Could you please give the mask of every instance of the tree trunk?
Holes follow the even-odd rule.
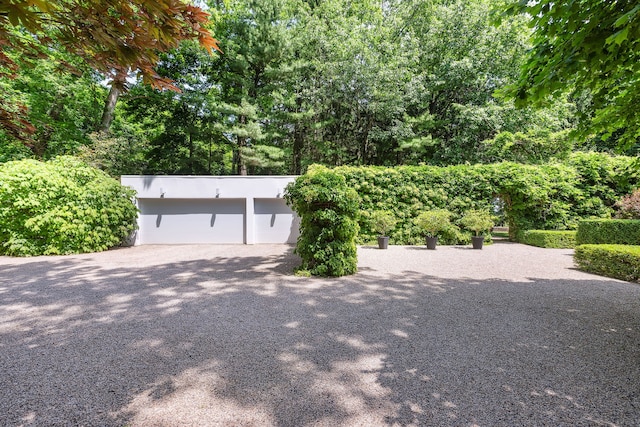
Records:
[[[238,136],[237,139],[238,145],[237,170],[237,174],[241,176],[247,176],[247,168],[244,160],[243,153],[243,148],[246,147],[246,137],[242,137]],[[246,123],[246,115],[239,115],[239,122],[242,128]]]
[[[304,127],[300,119],[294,125],[293,152],[293,157],[292,161],[293,171],[292,171],[294,175],[300,175],[302,168],[302,153],[304,145]],[[302,103],[299,97],[296,102],[298,107],[296,111],[297,113],[301,113],[301,105]]]
[[[127,74],[125,73],[118,73],[112,82],[109,93],[106,99],[100,124],[98,130],[99,132],[108,133],[115,114],[115,108],[120,95],[121,95],[124,90]]]

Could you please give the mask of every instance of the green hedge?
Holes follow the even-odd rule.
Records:
[[[321,276],[341,276],[355,273],[357,269],[357,249],[355,240],[358,232],[358,215],[359,197],[353,189],[348,187],[344,178],[321,166],[313,166],[307,173],[288,185],[284,196],[286,201],[301,217],[300,234],[295,251],[303,260],[299,271]]]
[[[415,221],[419,214],[427,210],[446,209],[452,213],[452,227],[439,238],[442,244],[457,244],[470,242],[470,233],[461,232],[461,217],[470,210],[492,210],[497,203],[503,206],[505,224],[509,225],[510,239],[515,240],[527,230],[575,230],[581,218],[610,218],[615,202],[640,185],[640,174],[637,160],[632,157],[619,157],[598,153],[575,153],[565,162],[540,165],[525,165],[508,162],[480,165],[460,165],[444,167],[418,166],[383,167],[379,166],[360,167],[344,166],[332,169],[316,166],[311,167],[309,173],[297,179],[288,194],[287,201],[302,218],[301,230],[308,233],[298,241],[297,251],[303,258],[303,267],[313,270],[314,274],[341,275],[355,270],[355,260],[352,255],[351,243],[338,243],[334,243],[322,236],[319,229],[321,209],[311,206],[316,197],[323,198],[332,193],[329,185],[337,185],[338,199],[342,198],[346,187],[354,192],[356,198],[346,197],[361,211],[356,214],[349,212],[349,218],[358,222],[360,233],[355,235],[360,243],[374,241],[378,233],[373,229],[370,214],[376,211],[388,211],[399,221],[390,235],[390,244],[423,245],[423,232]],[[322,174],[322,182],[312,183],[307,175]],[[337,258],[337,254],[344,254],[346,269]],[[329,226],[340,221],[337,217],[325,222]],[[327,267],[328,259],[333,259],[336,269]],[[341,225],[351,232],[353,228],[349,222]]]
[[[528,230],[523,233],[522,243],[543,248],[574,248],[576,245],[576,231],[542,230]]]
[[[361,198],[360,242],[375,241],[376,234],[367,218],[370,212],[384,210],[392,212],[399,222],[390,236],[391,244],[422,244],[422,233],[413,220],[424,210],[443,208],[452,211],[452,223],[459,227],[462,214],[473,209],[491,209],[494,198],[499,197],[503,204],[511,239],[515,240],[525,230],[537,229],[560,230],[574,230],[582,218],[610,218],[613,205],[625,194],[629,193],[640,184],[640,178],[634,158],[609,156],[601,153],[576,153],[567,162],[542,165],[525,165],[507,162],[487,165],[460,165],[444,167],[425,166],[377,167],[338,167],[331,170],[344,177],[348,185],[356,190]],[[446,244],[464,243],[469,240],[469,236],[454,229],[441,241]]]
[[[82,163],[71,157],[60,157],[48,162],[30,160],[12,161],[0,165],[0,254],[18,256],[64,254],[101,251],[121,244],[136,227],[137,209],[133,202],[135,193],[101,171]]]
[[[628,281],[637,282],[640,280],[640,246],[624,245],[599,245],[587,244],[576,247],[574,258],[579,268],[585,271],[610,277]]]
[[[580,222],[578,226],[576,241],[578,245],[587,244],[608,244],[631,245],[640,245],[640,220],[608,219],[603,219],[599,220],[585,220]]]

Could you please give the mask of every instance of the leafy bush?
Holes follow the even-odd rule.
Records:
[[[640,246],[624,245],[596,245],[588,244],[576,247],[575,252],[574,259],[579,268],[585,271],[623,280],[636,282],[640,281]]]
[[[545,248],[574,248],[576,244],[576,231],[540,230],[528,230],[523,233],[522,243],[529,245]]]
[[[133,202],[134,192],[102,172],[70,157],[60,157],[46,163],[33,160],[10,161],[0,166],[0,253],[18,256],[65,254],[102,251],[122,243],[136,227],[137,210]]]
[[[603,219],[599,220],[585,220],[580,222],[577,230],[576,241],[577,245],[588,244],[609,244],[636,245],[640,245],[640,220],[630,220],[612,219],[610,220]]]
[[[285,200],[301,218],[300,233],[295,251],[302,257],[301,270],[308,270],[312,275],[329,276],[341,276],[355,273],[357,269],[357,249],[355,240],[359,229],[358,222],[359,198],[356,192],[346,184],[345,178],[321,166],[314,166],[309,168],[308,172],[286,187]]]
[[[443,232],[450,228],[451,224],[450,220],[451,214],[447,209],[436,209],[421,213],[416,219],[415,221],[418,226],[424,233],[428,237],[438,237]]]
[[[397,222],[392,213],[388,211],[375,211],[371,214],[370,219],[372,224],[372,228],[381,236],[387,236],[389,231],[391,231],[395,226]]]
[[[460,222],[463,226],[465,228],[475,233],[475,236],[480,236],[480,232],[487,232],[494,226],[494,222],[492,215],[488,211],[484,210],[470,210],[461,218]]]
[[[624,197],[615,204],[616,213],[615,214],[615,218],[622,219],[640,219],[640,187],[632,193]]]

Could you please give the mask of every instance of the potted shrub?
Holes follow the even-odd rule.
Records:
[[[460,222],[463,226],[465,228],[474,232],[472,240],[473,249],[482,249],[483,243],[485,238],[482,232],[487,232],[494,226],[494,221],[491,213],[485,210],[470,210],[461,218]]]
[[[389,240],[388,234],[395,226],[397,222],[395,218],[391,212],[384,210],[379,211],[374,211],[371,215],[371,222],[373,230],[378,234],[378,244],[380,249],[387,249]]]
[[[416,219],[416,225],[422,229],[426,237],[427,248],[434,250],[436,247],[438,235],[447,229],[451,226],[450,219],[451,213],[445,209],[435,209],[437,210],[432,210],[421,213]]]

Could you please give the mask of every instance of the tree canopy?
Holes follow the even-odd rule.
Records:
[[[591,104],[585,113],[590,119],[583,121],[583,134],[594,133],[606,138],[616,133],[623,147],[629,147],[640,138],[640,111],[637,107],[640,103],[640,4],[634,0],[576,0],[560,1],[546,0],[530,1],[522,0],[510,5],[506,10],[509,15],[526,13],[529,17],[529,25],[533,30],[532,41],[533,45],[528,55],[521,74],[510,90],[518,105],[541,104],[568,91],[578,95],[586,93]]]
[[[574,150],[612,151],[621,135],[633,135],[635,112],[630,103],[616,116],[617,101],[631,102],[637,91],[636,62],[626,56],[614,82],[607,82],[608,74],[601,73],[602,87],[589,87],[590,74],[577,78],[550,62],[548,70],[534,71],[529,53],[536,53],[539,27],[570,24],[559,17],[541,18],[547,11],[540,2],[520,3],[510,0],[442,0],[213,0],[198,2],[212,17],[205,34],[202,10],[190,21],[192,6],[173,0],[156,2],[113,0],[105,1],[56,0],[48,3],[24,1],[45,30],[24,30],[23,21],[4,12],[5,38],[12,38],[12,47],[1,51],[8,59],[0,68],[12,79],[0,79],[0,106],[14,118],[21,116],[32,125],[31,153],[24,151],[10,127],[0,128],[0,159],[76,154],[114,174],[300,174],[310,165],[442,165],[510,161],[537,163],[566,158]],[[89,20],[97,34],[66,39],[67,31],[44,17],[69,11],[72,5],[106,15],[105,24],[121,31],[120,22],[127,23],[133,41],[149,44],[148,56],[132,56],[131,42],[111,46],[103,40],[95,17]],[[601,43],[617,56],[634,55],[636,16],[628,9],[630,30]],[[221,52],[209,56],[199,45],[213,43],[212,33],[220,40]],[[146,19],[164,29],[168,19],[178,19],[166,36],[149,29]],[[597,5],[588,11],[567,10],[587,16],[602,7]],[[79,73],[58,73],[61,63]],[[580,128],[588,137],[579,138],[573,130]],[[155,8],[172,11],[166,19]],[[110,89],[105,83],[105,74],[113,79]],[[576,58],[575,69],[587,66]],[[499,96],[509,87],[512,97]],[[138,78],[127,72],[137,66]],[[178,44],[174,36],[190,39]],[[504,19],[496,26],[496,12]],[[584,24],[575,26],[575,32],[583,31]],[[138,57],[153,68],[134,61]],[[102,65],[91,61],[107,58]]]
[[[181,0],[102,0],[98,1],[64,0],[26,0],[22,1],[0,1],[0,78],[15,78],[25,58],[41,58],[49,56],[52,49],[60,49],[83,60],[87,65],[107,76],[122,81],[118,76],[126,76],[130,70],[138,73],[144,82],[158,88],[175,88],[169,79],[162,77],[155,72],[154,68],[159,59],[159,53],[176,48],[182,40],[195,39],[209,51],[217,48],[217,43],[206,27],[209,15],[200,8]],[[26,117],[26,108],[22,105],[13,105],[3,100],[0,104],[0,124],[11,136],[23,138],[36,131]],[[68,68],[73,68],[73,64],[62,62]]]

